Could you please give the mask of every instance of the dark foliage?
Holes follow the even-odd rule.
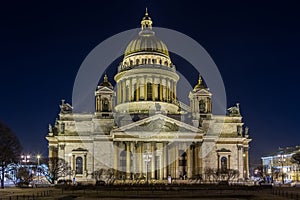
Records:
[[[18,138],[16,136],[9,127],[4,124],[5,123],[0,122],[0,164],[2,175],[2,177],[4,177],[5,171],[6,169],[9,164],[18,162],[18,159],[21,153],[22,148]],[[2,178],[1,181],[1,188],[4,188],[4,178]]]
[[[59,178],[64,177],[70,174],[71,172],[71,168],[67,162],[63,159],[56,157],[50,157],[48,161],[49,170],[42,170],[42,172],[46,177],[51,184],[54,184]]]

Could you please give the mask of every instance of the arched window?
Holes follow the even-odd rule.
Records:
[[[136,101],[137,100],[136,95],[137,97],[137,84],[134,84],[134,92],[133,96],[132,101]]]
[[[152,84],[148,82],[147,85],[147,100],[152,100]]]
[[[223,171],[227,170],[227,159],[224,155],[222,158],[221,156],[221,170]]]
[[[107,98],[103,98],[105,99],[102,99],[102,111],[104,112],[108,112],[109,110],[109,102]]]
[[[204,113],[205,111],[205,107],[206,107],[205,103],[203,99],[202,98],[199,102],[199,111],[200,113]]]
[[[158,91],[157,99],[155,100],[160,100],[162,98],[161,95],[161,84],[158,84],[157,87],[157,93]]]
[[[130,60],[130,66],[133,66],[133,60]]]
[[[140,63],[139,59],[136,59],[136,65],[139,65],[139,61]]]
[[[82,157],[77,157],[76,160],[76,174],[83,174],[83,161]]]

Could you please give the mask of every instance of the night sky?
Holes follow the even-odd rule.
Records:
[[[78,1],[6,1],[1,2],[0,9],[0,62],[1,70],[0,89],[1,93],[0,104],[0,120],[10,126],[19,138],[23,146],[24,153],[47,155],[47,143],[45,139],[49,123],[53,124],[58,113],[61,99],[71,102],[72,91],[75,78],[81,63],[91,50],[107,38],[122,31],[140,27],[140,21],[147,7],[155,26],[169,28],[183,33],[193,38],[205,48],[213,59],[220,70],[226,88],[228,107],[239,101],[245,124],[250,128],[249,134],[252,139],[251,146],[251,164],[258,164],[260,156],[271,154],[279,147],[300,145],[299,118],[298,114],[300,98],[299,92],[300,58],[299,52],[300,40],[300,18],[299,5],[290,1],[243,1],[238,0],[214,1],[144,1],[140,0],[132,1],[98,1],[84,0]],[[186,62],[175,57],[173,61],[181,73],[187,76],[193,86],[197,81],[197,74],[191,74],[182,67]],[[110,79],[116,72],[117,66],[112,66],[108,72]]]

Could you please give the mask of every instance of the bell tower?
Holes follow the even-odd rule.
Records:
[[[207,88],[203,82],[201,75],[199,75],[198,83],[190,93],[189,95],[190,103],[190,107],[192,115],[193,123],[194,127],[201,127],[202,125],[202,120],[207,119],[211,119],[212,112],[211,99],[212,94],[210,93],[209,88]]]
[[[106,74],[105,74],[104,78],[103,83],[99,84],[95,93],[96,103],[95,107],[96,115],[100,118],[113,118],[114,99],[115,95],[112,84],[108,81],[108,78]]]

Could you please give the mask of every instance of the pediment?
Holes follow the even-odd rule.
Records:
[[[232,152],[230,150],[225,148],[220,148],[222,149],[219,149],[215,152],[221,153],[225,153]]]
[[[212,94],[206,89],[201,89],[197,91],[194,93],[201,95],[206,95],[210,96]]]
[[[100,93],[112,93],[115,91],[105,86],[100,86],[102,87],[98,87],[96,93],[102,92]]]
[[[84,152],[89,150],[85,149],[84,149],[80,147],[76,149],[71,150],[74,152],[76,151],[77,152]]]
[[[185,123],[166,116],[161,114],[158,114],[147,118],[118,128],[112,131],[117,132],[125,132],[123,131],[130,132],[139,132],[143,131],[148,132],[184,132],[195,133],[202,132],[204,131],[195,127]]]

